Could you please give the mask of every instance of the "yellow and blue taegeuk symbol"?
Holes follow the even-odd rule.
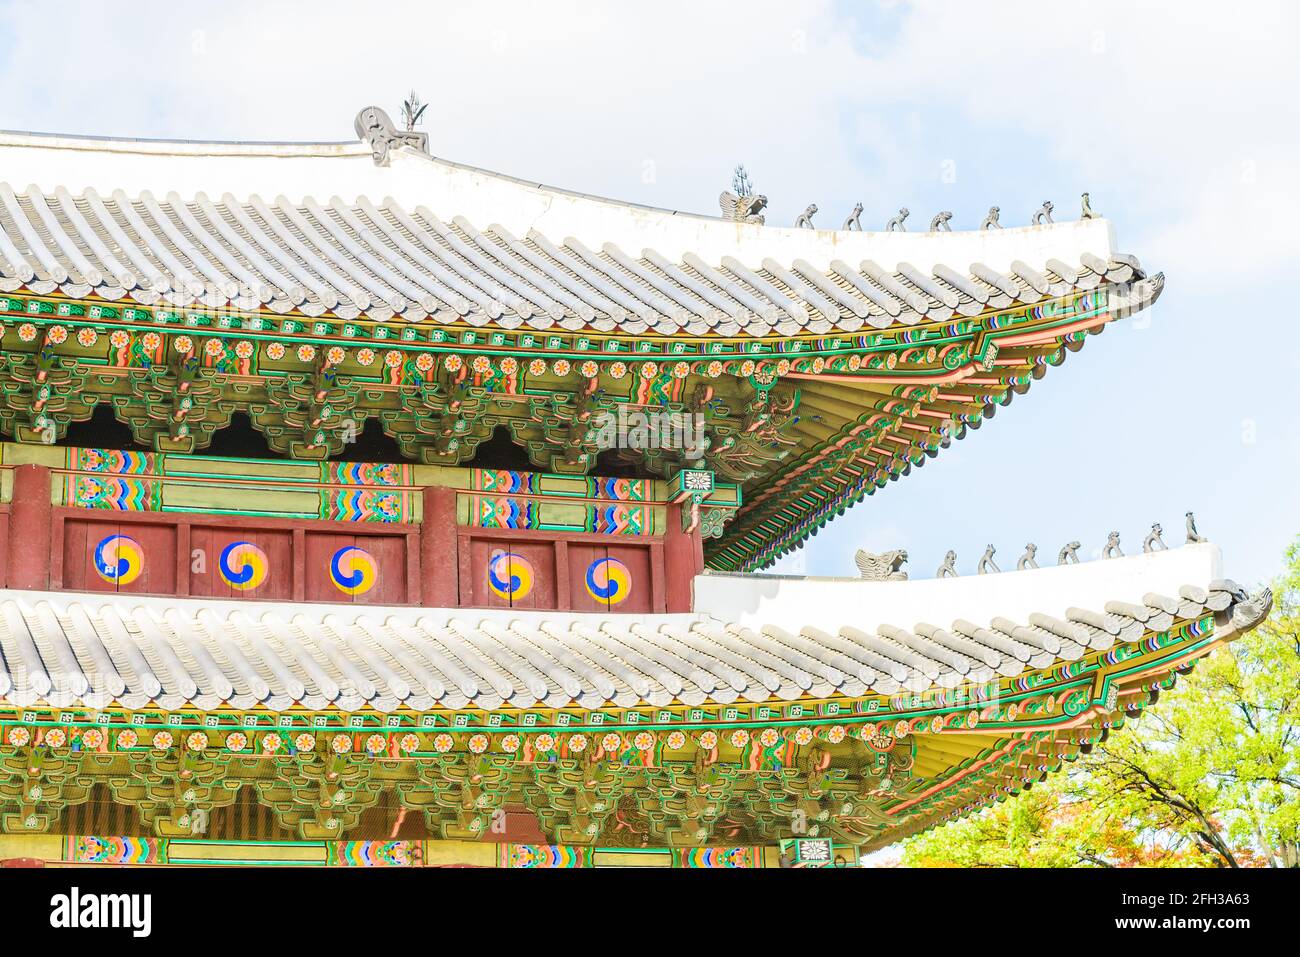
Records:
[[[379,568],[372,555],[363,549],[352,547],[344,547],[337,550],[332,557],[330,564],[330,572],[331,580],[338,589],[349,595],[361,595],[370,590],[377,581]]]
[[[518,601],[525,597],[532,589],[535,577],[533,567],[529,561],[516,554],[509,552],[500,552],[490,559],[488,565],[488,587],[495,595],[503,600]]]
[[[133,538],[120,535],[110,535],[100,540],[94,551],[93,560],[96,572],[106,581],[119,585],[131,584],[142,573],[144,562],[143,548]]]
[[[246,541],[237,541],[227,545],[220,554],[218,564],[219,575],[223,581],[234,589],[242,591],[255,589],[265,581],[269,570],[269,564],[265,552],[255,545]]]
[[[629,596],[631,588],[631,574],[627,566],[617,559],[605,558],[596,560],[589,565],[585,578],[586,591],[597,601],[606,602],[611,606],[622,602]]]

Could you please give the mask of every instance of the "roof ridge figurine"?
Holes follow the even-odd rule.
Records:
[[[860,216],[864,208],[862,202],[857,202],[850,213],[841,226],[841,230],[848,231],[862,231]]]
[[[906,232],[905,221],[910,214],[910,210],[905,207],[901,207],[898,214],[886,222],[884,229],[885,232]]]
[[[1000,573],[1000,569],[997,565],[993,558],[996,551],[995,546],[989,543],[977,566],[977,574],[981,575],[993,573]]]
[[[980,224],[980,230],[999,229],[1003,228],[999,222],[1000,212],[1000,207],[995,205],[990,207],[988,212]]]
[[[1167,550],[1167,546],[1163,541],[1162,536],[1162,526],[1158,523],[1154,523],[1143,542],[1143,552],[1148,554],[1155,551]]]
[[[1186,544],[1204,543],[1208,540],[1200,535],[1196,527],[1194,515],[1191,510],[1186,513]]]
[[[1044,201],[1041,207],[1035,211],[1031,219],[1031,225],[1038,226],[1036,225],[1051,224],[1054,222],[1051,215],[1054,207],[1051,201]]]
[[[947,578],[953,578],[960,577],[955,567],[956,553],[954,550],[948,550],[946,554],[943,562],[937,571],[935,577],[940,579]]]
[[[819,211],[816,203],[808,205],[805,209],[797,218],[794,224],[794,228],[816,229],[811,218]]]
[[[1102,552],[1102,557],[1107,559],[1125,557],[1120,545],[1120,535],[1118,531],[1112,531],[1109,535]]]
[[[938,232],[943,231],[952,232],[949,222],[954,214],[950,211],[941,211],[933,217],[930,223],[930,232]]]
[[[1095,213],[1092,209],[1090,203],[1089,193],[1085,191],[1081,195],[1081,219],[1089,219],[1100,218],[1100,214]]]
[[[1017,563],[1017,570],[1020,571],[1039,568],[1036,558],[1037,545],[1031,542],[1026,545],[1025,553],[1020,558]]]
[[[1077,540],[1068,543],[1062,547],[1058,553],[1057,564],[1059,566],[1079,563],[1078,550],[1081,546]]]

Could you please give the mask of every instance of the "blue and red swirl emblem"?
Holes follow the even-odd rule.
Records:
[[[348,595],[355,596],[367,593],[378,581],[378,567],[371,553],[356,547],[344,547],[337,550],[333,555],[330,562],[330,574],[333,584],[341,591]]]

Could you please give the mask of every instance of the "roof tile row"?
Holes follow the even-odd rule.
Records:
[[[997,617],[984,624],[958,619],[947,624],[881,625],[872,633],[847,624],[834,633],[807,626],[796,632],[772,624],[754,630],[706,616],[531,617],[492,612],[380,609],[322,614],[281,606],[218,609],[183,599],[167,604],[133,604],[129,599],[6,594],[0,602],[0,697],[18,705],[160,707],[307,709],[483,708],[584,707],[717,703],[914,691],[1015,676],[1126,643],[1209,611],[1246,628],[1266,609],[1266,598],[1249,599],[1235,583],[1217,580],[1206,587],[1184,586],[1176,596],[1146,594],[1142,604],[1108,602],[1102,610],[1070,608],[1062,618],[1032,613],[1024,623]]]
[[[936,265],[928,275],[904,261],[892,273],[868,258],[855,266],[836,259],[825,272],[798,258],[788,265],[767,257],[756,270],[727,255],[714,266],[688,252],[676,263],[649,248],[636,257],[610,243],[595,251],[571,237],[558,244],[534,229],[520,239],[498,224],[480,230],[460,216],[447,223],[422,206],[409,213],[390,198],[382,203],[303,200],[303,205],[225,195],[215,202],[202,193],[187,201],[172,192],[160,201],[147,191],[132,199],[120,190],[105,198],[90,189],[76,197],[61,187],[48,194],[33,187],[20,194],[0,182],[0,289],[131,300],[147,305],[163,304],[358,317],[555,329],[703,335],[821,334],[950,319],[1144,278],[1133,256],[1082,254],[1078,262],[1013,263],[1005,274],[978,262]]]

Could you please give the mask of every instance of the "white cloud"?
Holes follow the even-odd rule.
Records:
[[[1218,3],[1049,2],[1021,0],[996,4],[921,2],[912,7],[899,34],[862,77],[883,103],[928,105],[936,115],[954,110],[987,130],[981,142],[1011,153],[1041,139],[1054,154],[1041,162],[1074,166],[1083,182],[1118,181],[1125,190],[1123,211],[1107,207],[1107,197],[1094,195],[1100,210],[1147,224],[1124,240],[1164,267],[1197,272],[1212,267],[1226,274],[1263,273],[1300,255],[1295,221],[1300,212],[1300,109],[1294,93],[1300,86],[1300,64],[1293,52],[1300,29],[1300,7],[1288,2],[1252,3],[1231,15]],[[1073,204],[1059,203],[1068,217],[1074,214]]]
[[[849,79],[860,58],[833,26],[829,2],[804,3],[797,12],[774,0],[759,0],[744,6],[675,2],[641,5],[562,2],[347,4],[230,3],[201,9],[172,3],[135,4],[129,19],[106,5],[17,4],[0,15],[10,47],[0,72],[6,88],[25,91],[6,122],[28,128],[101,134],[256,139],[349,139],[356,110],[377,101],[395,114],[400,98],[413,86],[430,104],[425,125],[435,154],[573,188],[606,192],[647,202],[709,210],[737,160],[762,171],[758,186],[785,177],[805,183],[852,177],[851,144],[840,137],[837,102],[865,95]],[[53,19],[78,24],[60,36],[57,58],[74,69],[52,69],[46,26]],[[655,162],[656,182],[642,182],[647,159]],[[795,211],[809,200],[785,197]]]

